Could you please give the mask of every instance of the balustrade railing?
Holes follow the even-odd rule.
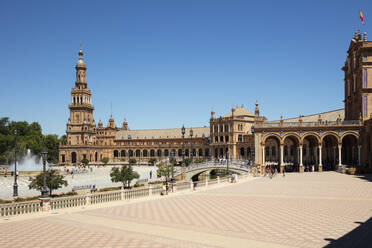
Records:
[[[0,216],[10,216],[23,214],[40,212],[41,210],[41,202],[39,201],[30,201],[28,202],[16,203],[0,204]]]
[[[76,207],[86,205],[86,201],[85,196],[72,196],[74,197],[69,197],[55,198],[50,200],[50,206],[52,210],[57,209],[72,207]]]
[[[325,120],[327,121],[315,122],[282,122],[284,123],[276,122],[272,122],[262,123],[261,127],[267,127],[265,128],[274,127],[298,127],[302,126],[306,127],[325,126],[331,126],[346,125],[359,126],[361,121],[357,120],[353,120],[333,121],[329,121]]]
[[[46,198],[38,200],[25,202],[15,203],[0,204],[0,216],[10,216],[54,210],[75,207],[86,206],[108,202],[141,198],[153,195],[160,195],[163,190],[163,186],[156,186],[152,187],[136,189],[112,191],[110,192],[88,193],[84,195],[73,196],[57,198]],[[192,189],[197,190],[198,188],[207,187],[207,185],[212,185],[220,183],[228,182],[228,178],[220,178],[209,180],[202,180],[194,182],[190,181],[186,182],[179,182],[174,184],[176,192],[177,191]]]

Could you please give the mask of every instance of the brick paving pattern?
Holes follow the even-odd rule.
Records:
[[[52,216],[16,221],[0,220],[0,247],[165,247],[235,247],[241,241],[255,241],[251,247],[262,245],[262,247],[274,246],[293,247],[323,247],[360,226],[359,222],[366,222],[372,215],[372,191],[371,182],[354,176],[344,175],[333,172],[318,173],[287,174],[286,177],[278,176],[272,179],[258,178],[250,181],[188,194],[182,194],[171,197],[115,206],[69,213],[60,213]],[[235,241],[235,245],[212,242],[213,237]]]

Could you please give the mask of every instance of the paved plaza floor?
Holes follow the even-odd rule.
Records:
[[[198,191],[194,193],[182,192],[157,199],[144,200],[127,203],[113,203],[103,207],[58,211],[45,214],[38,214],[0,219],[0,247],[77,247],[81,248],[110,247],[325,247],[372,247],[372,177],[362,177],[345,175],[334,172],[317,173],[287,174],[286,177],[278,176],[271,180],[267,178],[250,178],[243,182]]]

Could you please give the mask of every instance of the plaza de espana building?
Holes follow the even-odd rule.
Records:
[[[260,113],[259,106],[257,102],[253,114],[242,105],[232,107],[231,112],[223,116],[217,117],[212,109],[209,119],[209,126],[199,127],[192,127],[192,137],[190,133],[191,129],[187,127],[183,136],[181,128],[163,129],[131,130],[126,120],[118,127],[111,115],[106,126],[100,121],[96,125],[93,114],[94,108],[91,103],[92,94],[88,87],[86,79],[86,72],[87,68],[83,58],[83,52],[80,48],[78,61],[76,65],[76,80],[75,85],[71,92],[71,102],[68,106],[70,114],[66,127],[67,141],[59,146],[59,164],[64,165],[80,164],[84,157],[94,164],[98,164],[106,157],[113,164],[127,163],[131,157],[141,164],[153,158],[158,161],[163,160],[174,154],[175,158],[181,161],[183,150],[185,158],[202,159],[217,159],[221,158],[254,160],[256,166],[264,166],[272,163],[282,170],[289,166],[294,171],[304,172],[310,169],[316,171],[335,170],[342,166],[366,168],[372,168],[372,154],[371,150],[372,136],[372,42],[367,40],[366,34],[356,32],[350,43],[343,69],[344,75],[344,109],[340,109],[322,113],[294,118],[269,121]]]

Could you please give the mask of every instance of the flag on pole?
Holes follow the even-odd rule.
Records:
[[[362,11],[360,9],[360,19],[363,25],[364,23],[365,25],[364,18]]]

